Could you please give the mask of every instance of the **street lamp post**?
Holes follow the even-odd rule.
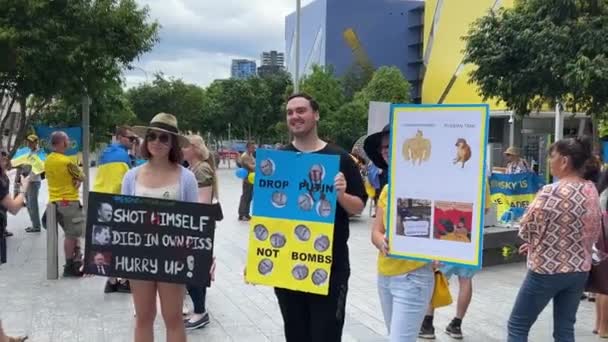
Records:
[[[84,209],[87,213],[88,203],[88,198],[90,187],[90,116],[90,110],[91,100],[89,96],[85,93],[82,100],[82,158],[83,170],[85,177],[83,183],[83,199]]]
[[[296,0],[296,32],[295,36],[296,40],[295,45],[295,61],[294,84],[294,92],[297,93],[299,92],[299,82],[300,74],[299,76],[300,56],[300,44],[301,22],[301,0]]]

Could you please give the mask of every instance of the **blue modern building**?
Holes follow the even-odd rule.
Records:
[[[256,75],[257,66],[256,68],[256,62],[252,60],[240,59],[233,59],[231,66],[231,78],[238,79],[245,79]]]
[[[424,1],[392,0],[317,0],[302,8],[301,13],[300,62],[299,70],[302,75],[310,73],[313,65],[332,66],[336,75],[341,76],[355,65],[366,67],[397,66],[413,86],[413,98],[419,100],[421,80]],[[295,12],[285,18],[286,60],[287,70],[293,74],[295,67],[295,45],[296,17]]]

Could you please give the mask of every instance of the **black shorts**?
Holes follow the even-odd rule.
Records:
[[[341,342],[345,316],[345,310],[348,287],[349,272],[338,272],[332,271],[330,278],[329,292],[327,296],[313,294],[277,288],[275,290],[284,323],[285,338],[287,342]]]

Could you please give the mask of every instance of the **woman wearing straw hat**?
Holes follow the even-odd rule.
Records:
[[[134,133],[144,139],[141,148],[142,157],[147,159],[147,163],[132,169],[126,173],[122,185],[122,193],[126,195],[168,199],[189,202],[198,202],[197,180],[192,172],[180,165],[183,156],[181,148],[189,144],[188,139],[179,134],[176,118],[172,114],[160,113],[153,117],[149,126],[136,126],[132,129]],[[160,298],[162,314],[166,329],[167,342],[186,342],[186,337],[182,312],[185,290],[185,285],[161,282],[136,280],[130,280],[136,314],[135,335],[134,342],[147,342],[154,341],[153,332],[153,326],[156,315],[156,301],[157,293]]]
[[[518,148],[511,146],[503,153],[508,161],[505,173],[509,174],[526,173],[531,171],[526,161],[520,157],[520,153]]]
[[[202,137],[198,135],[192,135],[187,137],[190,144],[182,148],[184,159],[188,162],[189,168],[194,174],[198,183],[198,199],[200,203],[212,204],[213,200],[218,198],[218,191],[217,178],[214,159],[211,155]],[[185,322],[185,326],[187,330],[192,330],[204,327],[209,323],[209,316],[205,308],[206,290],[206,285],[196,286],[188,285],[187,288],[193,303],[194,309],[193,313],[189,314]],[[214,261],[211,273],[211,280],[214,278],[213,271],[215,267],[215,259]]]

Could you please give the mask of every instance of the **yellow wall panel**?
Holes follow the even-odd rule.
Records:
[[[424,6],[424,22],[423,41],[424,47],[427,44],[431,28],[435,10],[436,6],[437,6],[438,0],[426,0]]]
[[[444,0],[439,23],[436,29],[430,57],[427,66],[422,89],[422,103],[434,104],[438,102],[462,61],[465,43],[461,38],[467,34],[472,23],[478,18],[488,13],[495,0]],[[474,66],[464,66],[444,99],[443,103],[480,103],[481,99],[477,93],[475,85],[469,84],[467,76]],[[429,14],[425,8],[425,35],[432,24],[435,8]],[[500,4],[505,7],[511,7],[514,0],[505,0]],[[498,105],[494,101],[490,101],[493,110],[503,109],[504,106]],[[429,44],[425,36],[424,45]],[[433,1],[434,6],[438,2]]]

